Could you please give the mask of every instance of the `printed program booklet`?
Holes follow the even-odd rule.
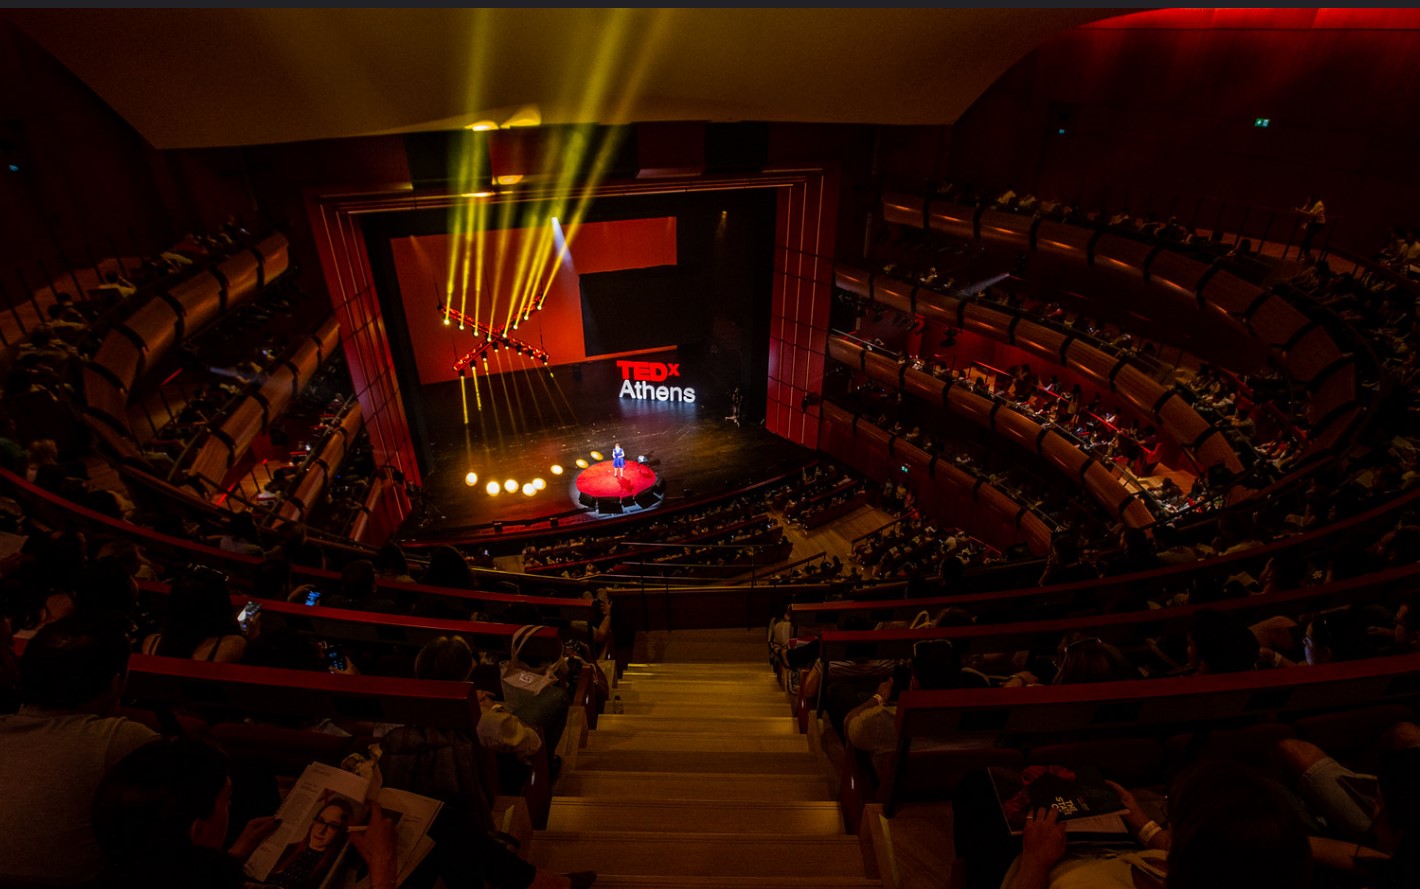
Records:
[[[1038,809],[1055,808],[1071,839],[1124,839],[1132,836],[1121,815],[1127,811],[1116,794],[1108,786],[1095,768],[1087,766],[1070,767],[1037,765],[1021,769],[990,767],[989,773],[1006,822],[1013,837],[1023,834],[1027,814]]]
[[[359,889],[369,885],[368,874],[358,854],[349,850],[349,829],[362,827],[368,820],[369,779],[336,767],[315,763],[306,768],[277,811],[282,825],[251,854],[243,866],[249,878],[289,889]],[[402,884],[435,845],[426,833],[443,804],[430,798],[382,786],[375,795],[386,817],[395,822],[396,858],[400,866],[397,882]]]

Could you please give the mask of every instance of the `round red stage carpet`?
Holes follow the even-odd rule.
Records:
[[[655,486],[657,479],[656,473],[647,465],[631,460],[627,460],[622,478],[615,477],[611,460],[604,460],[582,471],[576,478],[576,486],[579,493],[595,498],[633,498]]]

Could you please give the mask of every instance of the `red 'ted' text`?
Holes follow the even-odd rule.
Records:
[[[663,381],[669,378],[680,376],[678,363],[669,363],[626,361],[622,360],[617,362],[623,376],[623,380],[650,381]]]

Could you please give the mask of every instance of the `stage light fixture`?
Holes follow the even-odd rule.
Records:
[[[466,126],[467,129],[477,132],[489,131],[498,129],[498,125],[495,121],[489,120],[483,120]]]
[[[588,468],[589,464],[586,459],[582,458],[576,458],[575,465],[579,468],[584,469]]]
[[[491,481],[487,483],[485,490],[489,496],[495,496],[499,494],[501,487],[497,481]]]
[[[541,478],[535,478],[532,483],[532,484],[535,489],[540,491],[546,489],[546,481]]]
[[[484,199],[495,196],[496,192],[490,189],[482,189],[477,191],[462,193],[461,197],[469,199]]]
[[[590,456],[592,459],[601,462],[604,458],[602,453],[596,450],[590,451]]]
[[[451,323],[450,319],[446,316],[443,320],[443,322],[444,326],[449,326]]]
[[[562,475],[564,471],[563,467],[559,464],[553,464],[550,468],[551,473],[555,475]]]
[[[504,488],[507,492],[512,493],[518,490],[518,483],[513,479],[507,479],[504,483]]]
[[[536,494],[538,489],[530,482],[524,484],[522,487],[522,493],[526,496],[532,496]]]
[[[471,471],[466,474],[465,479],[466,485],[471,487],[477,484],[478,480],[478,476],[476,472]]]

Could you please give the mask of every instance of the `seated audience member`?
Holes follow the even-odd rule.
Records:
[[[378,552],[374,560],[374,566],[380,579],[398,582],[411,583],[415,580],[410,573],[407,559],[401,548],[395,542],[387,542]]]
[[[27,450],[29,460],[26,475],[27,479],[42,488],[55,493],[63,493],[65,480],[71,477],[65,467],[60,464],[58,447],[53,439],[42,439],[31,442]]]
[[[22,706],[18,713],[0,718],[0,784],[5,790],[0,808],[0,885],[68,885],[94,879],[104,861],[89,822],[90,804],[104,774],[126,755],[157,737],[151,730],[126,719],[108,717],[122,695],[130,648],[122,625],[96,618],[76,615],[46,626],[27,644],[21,663],[20,694]]]
[[[244,665],[323,672],[329,671],[330,666],[318,643],[313,639],[285,626],[274,628],[264,628],[261,633],[249,641],[242,658]],[[355,673],[352,661],[347,657],[347,672]]]
[[[1046,660],[1042,666],[1038,660],[1032,663],[1032,668],[1041,670],[1045,676],[1048,672],[1052,665],[1054,670],[1048,685],[1067,685],[1126,680],[1140,678],[1139,672],[1117,648],[1097,638],[1071,633],[1059,642],[1054,659]],[[1023,687],[1043,684],[1037,676],[1027,669],[1008,676],[1001,687]]]
[[[440,546],[431,551],[428,565],[419,582],[426,585],[466,590],[478,589],[468,563],[460,552],[452,546]]]
[[[25,449],[19,444],[17,430],[13,419],[7,416],[0,415],[0,468],[18,474],[26,474],[28,458]]]
[[[237,608],[232,604],[226,575],[204,566],[194,566],[173,584],[169,597],[168,613],[160,632],[150,635],[143,640],[140,649],[142,653],[223,663],[233,663],[241,660],[247,644],[247,639],[236,619]]]
[[[611,632],[611,612],[612,602],[610,597],[606,592],[596,593],[589,590],[583,592],[582,598],[593,602],[591,621],[572,621],[568,629],[572,637],[577,640],[585,640],[590,632],[593,642],[594,654],[603,648]]]
[[[334,607],[356,609],[391,614],[409,613],[412,609],[378,589],[378,579],[375,567],[371,561],[362,559],[351,562],[342,569],[338,589],[321,603]]]
[[[1116,647],[1093,637],[1074,640],[1064,645],[1058,664],[1058,668],[1051,685],[1071,685],[1139,679],[1139,673]]]
[[[964,670],[954,645],[948,640],[924,640],[914,647],[909,679],[904,689],[901,679],[890,678],[882,682],[874,694],[843,717],[844,734],[854,747],[874,755],[875,765],[881,775],[880,758],[897,751],[896,702],[899,690],[936,690],[969,687],[985,687],[986,678],[971,670]]]
[[[1081,561],[1078,540],[1071,535],[1061,535],[1052,540],[1051,549],[1045,569],[1038,582],[1038,586],[1043,586],[1098,579],[1098,573],[1092,565]]]
[[[823,691],[829,704],[828,710],[833,727],[842,734],[843,726],[839,714],[845,714],[872,694],[881,683],[890,680],[898,661],[894,659],[876,659],[860,657],[855,659],[830,661],[827,665],[828,685]],[[823,661],[815,660],[813,666],[801,680],[801,694],[812,704],[817,701],[825,678]],[[870,630],[874,627],[862,618],[854,616],[842,618],[839,629],[846,631]],[[853,703],[835,706],[832,702],[848,700]],[[835,692],[835,686],[845,686]]]
[[[1382,653],[1391,653],[1400,654],[1420,651],[1420,596],[1412,595],[1403,599],[1397,607],[1389,625],[1368,627],[1368,633],[1382,645]]]
[[[264,558],[265,552],[259,542],[258,533],[254,518],[250,512],[241,512],[232,516],[228,524],[228,533],[219,540],[219,548],[225,551]]]
[[[1104,576],[1115,576],[1157,569],[1163,565],[1155,551],[1154,544],[1143,529],[1136,528],[1126,528],[1121,532],[1120,541],[1123,552],[1113,557],[1105,564],[1103,572]]]
[[[590,872],[562,875],[540,871],[488,836],[492,826],[488,808],[497,789],[481,787],[474,740],[457,732],[435,728],[402,726],[387,733],[382,740],[381,772],[387,785],[440,799],[445,805],[430,833],[436,844],[428,867],[449,886],[477,886],[486,883],[510,889],[553,889],[585,887],[594,884],[597,875]],[[456,636],[433,639],[422,648],[415,662],[416,678],[466,682],[474,666],[473,652],[463,638]],[[498,735],[511,749],[521,746],[530,754],[536,752],[537,734],[517,731],[517,721],[497,717]],[[492,696],[479,691],[479,703],[485,715],[495,711]],[[478,736],[492,735],[479,719]]]
[[[1089,846],[1067,846],[1065,829],[1055,809],[1039,809],[1027,816],[1021,856],[1007,874],[1002,889],[1063,889],[1074,886],[1127,889],[1139,886],[1161,886],[1170,889],[1254,889],[1265,886],[1307,889],[1313,884],[1311,852],[1304,825],[1282,789],[1258,773],[1228,760],[1215,760],[1197,766],[1178,777],[1169,801],[1170,827],[1165,831],[1140,812],[1129,793],[1121,794],[1130,811],[1125,821],[1138,826],[1145,852],[1124,856]]]
[[[251,595],[256,600],[277,600],[304,601],[304,587],[301,597],[294,596],[291,563],[284,558],[277,556],[272,556],[263,560],[251,574]]]
[[[1388,796],[1392,801],[1405,800],[1394,808],[1381,807],[1373,792],[1376,776],[1368,776],[1346,768],[1317,746],[1305,740],[1290,738],[1278,742],[1276,754],[1272,759],[1282,780],[1305,802],[1308,810],[1317,820],[1317,832],[1343,841],[1376,843],[1377,848],[1393,846],[1393,839],[1386,832],[1389,820],[1399,813],[1408,815],[1412,825],[1416,786],[1405,796]],[[1382,762],[1398,753],[1410,759],[1412,769],[1420,760],[1420,724],[1401,722],[1391,727],[1381,738]],[[1409,780],[1420,780],[1420,769]]]
[[[1227,613],[1209,608],[1197,610],[1189,619],[1187,633],[1188,664],[1197,674],[1212,674],[1253,670],[1256,666],[1260,652],[1260,644],[1251,629],[1239,619]]]
[[[139,587],[128,566],[120,559],[112,556],[95,559],[88,563],[80,573],[75,591],[78,607],[81,612],[117,620],[126,630],[151,629],[151,618],[141,612],[139,602]]]
[[[91,805],[94,832],[107,860],[100,889],[238,889],[246,884],[241,864],[280,823],[271,815],[250,821],[227,851],[222,848],[228,833],[233,788],[226,756],[206,742],[184,739],[163,739],[135,750],[111,769],[98,788]],[[398,871],[392,823],[374,803],[366,831],[351,834],[351,844],[370,867],[372,887],[394,886]]]
[[[481,690],[477,693],[482,714],[476,728],[481,744],[495,752],[511,754],[524,761],[542,748],[542,738],[529,726],[520,720],[490,693]],[[417,656],[415,663],[415,677],[419,679],[470,682],[475,664],[475,657],[470,645],[460,636],[445,637],[441,636],[425,644]],[[516,785],[510,792],[517,793]]]

